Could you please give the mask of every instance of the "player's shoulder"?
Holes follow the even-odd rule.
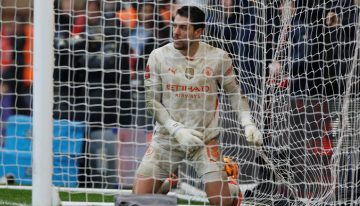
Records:
[[[200,46],[201,46],[203,51],[205,52],[208,57],[211,56],[217,57],[222,56],[227,56],[228,54],[225,50],[218,48],[204,42],[200,42]]]
[[[158,57],[164,56],[164,54],[168,54],[172,52],[173,52],[174,49],[172,48],[174,48],[172,44],[173,43],[169,43],[161,47],[154,49],[151,53],[151,55],[154,55]]]

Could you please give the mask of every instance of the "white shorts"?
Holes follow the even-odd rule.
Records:
[[[171,175],[178,167],[184,160],[188,160],[204,183],[209,182],[218,181],[222,181],[226,180],[226,173],[224,173],[224,164],[221,157],[221,151],[217,139],[212,139],[206,144],[206,148],[200,149],[190,154],[182,151],[176,150],[168,150],[161,147],[154,147],[151,145],[149,146],[143,159],[138,169],[136,174],[146,177],[157,179],[163,181]]]

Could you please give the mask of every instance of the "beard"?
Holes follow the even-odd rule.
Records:
[[[186,41],[180,40],[174,40],[173,43],[175,49],[180,50],[186,50],[188,48],[188,44],[190,44]]]

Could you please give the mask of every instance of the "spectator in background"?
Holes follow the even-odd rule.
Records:
[[[14,28],[11,27],[15,26],[10,23],[2,23],[0,24],[1,28],[0,45],[1,46],[0,50],[1,60],[1,66],[0,70],[1,74],[8,72],[8,71],[14,63],[13,50],[13,46],[11,39],[14,33]]]
[[[304,8],[305,15],[304,13],[305,22],[308,26],[307,31],[307,46],[308,44],[307,53],[308,66],[305,69],[306,79],[308,80],[302,85],[306,85],[306,91],[302,94],[313,96],[317,96],[323,93],[324,65],[324,58],[325,54],[324,45],[324,21],[325,9],[323,0],[316,0],[310,1],[302,0],[297,2],[298,7]]]
[[[120,6],[121,8],[116,14],[116,15],[120,21],[122,28],[126,28],[133,29],[137,26],[138,15],[137,8],[137,3],[133,3],[130,1],[123,1]]]
[[[308,14],[305,10],[306,8],[303,1],[299,0],[297,1],[282,1],[273,5],[272,12],[273,16],[268,24],[272,25],[271,34],[274,50],[271,50],[271,57],[269,57],[272,61],[269,67],[269,78],[267,83],[275,84],[280,89],[268,90],[271,96],[275,94],[278,99],[275,102],[268,98],[265,105],[272,109],[271,112],[279,113],[279,110],[274,108],[281,104],[284,99],[289,105],[289,89],[291,95],[308,95],[317,88],[309,85],[314,85],[314,80],[312,68],[307,60],[312,57],[310,52],[313,45],[309,44],[310,40],[317,41],[309,36],[313,33],[311,25]],[[264,139],[264,150],[271,159],[274,165],[286,180],[293,171],[292,178],[298,178],[297,168],[293,165],[300,165],[298,154],[302,154],[296,148],[302,148],[293,145],[300,145],[295,136],[280,132],[275,134],[271,131],[275,128],[281,130],[288,126],[289,120],[287,116],[281,116],[269,114],[265,114],[265,131],[270,131]],[[276,194],[283,196],[273,200],[272,205],[294,205],[292,193],[286,192],[289,188],[284,189],[284,185],[279,185],[273,184],[275,177],[272,170],[268,168],[265,160],[260,155],[254,160],[260,166],[258,175],[260,182],[253,191],[249,191],[245,192],[245,197],[256,196],[272,196]],[[278,92],[285,88],[284,93]],[[310,77],[310,83],[308,83],[308,77]],[[290,84],[285,80],[289,80]]]
[[[356,41],[356,26],[359,13],[357,6],[359,1],[357,0],[336,0],[328,3],[326,12],[325,29],[325,58],[324,73],[325,95],[338,95],[344,94],[346,87],[346,78],[345,76],[351,69]]]
[[[356,10],[352,0],[345,0],[327,1],[317,0],[311,1],[299,0],[294,3],[296,13],[292,20],[292,28],[290,32],[292,44],[292,48],[290,49],[291,65],[284,65],[287,67],[291,66],[292,94],[299,95],[308,95],[312,96],[340,94],[344,92],[344,76],[350,65],[350,60],[353,54],[354,44],[349,43],[355,39],[355,29],[354,24],[356,21]]]
[[[13,100],[14,114],[31,115],[32,107],[32,84],[33,60],[32,56],[33,46],[33,27],[30,22],[28,22],[24,19],[30,19],[26,16],[17,15],[14,21],[10,21],[6,24],[2,22],[1,53],[1,73],[3,80],[2,84],[6,84],[7,91],[14,94]]]
[[[117,18],[117,13],[121,8],[121,2],[119,2],[114,0],[111,0],[107,1],[103,1],[103,5],[104,17],[108,19],[115,18]]]
[[[55,33],[56,31],[55,36],[57,38],[61,37],[62,38],[67,38],[70,36],[71,28],[72,30],[74,10],[73,9],[72,0],[57,0],[53,3],[55,3],[55,26],[56,24]]]
[[[292,95],[298,95],[317,96],[322,94],[323,89],[324,53],[324,28],[323,26],[324,20],[323,16],[325,11],[323,1],[319,0],[307,1],[303,0],[291,1],[291,25],[287,32],[283,49],[281,49],[284,55],[278,59],[273,59],[274,55],[276,51],[272,50],[270,59],[275,62],[268,68],[276,68],[272,71],[270,70],[270,76],[274,76],[273,71],[282,71],[285,73],[290,75],[290,89]],[[284,3],[287,1],[282,1],[274,13],[273,19],[277,19],[272,23],[276,25],[273,37],[274,44],[272,48],[277,48],[279,36],[283,26],[280,20],[284,13]],[[276,65],[275,67],[271,66]]]
[[[309,94],[309,86],[313,85],[312,82],[306,82],[308,81],[307,77],[313,73],[311,70],[311,63],[307,63],[310,56],[311,44],[308,44],[311,28],[307,22],[303,6],[301,1],[299,1],[290,3],[286,9],[283,1],[279,7],[279,15],[284,19],[283,15],[288,14],[291,16],[285,18],[291,18],[290,27],[286,30],[284,30],[284,25],[281,25],[275,40],[276,44],[275,49],[281,44],[283,45],[278,48],[277,55],[277,59],[273,59],[273,62],[269,65],[270,75],[270,82],[274,80],[278,75],[282,75],[280,82],[276,82],[279,87],[287,86],[287,83],[283,83],[285,79],[290,78],[290,93],[293,95],[304,95]],[[283,41],[279,39],[283,37]]]
[[[177,4],[177,0],[161,0],[158,2],[159,8],[159,12],[161,15],[163,20],[166,25],[170,25],[173,18],[175,17],[177,9],[179,8],[179,5]]]
[[[256,36],[256,11],[254,3],[248,0],[216,0],[212,3],[220,8],[216,9],[220,12],[217,14],[211,10],[207,20],[210,24],[208,31],[210,37],[215,37],[215,40],[210,40],[217,46],[227,51],[232,57],[234,66],[236,67],[241,79],[241,84],[242,90],[247,94],[252,94],[256,93],[256,88],[260,83],[256,80],[258,75],[261,75],[257,69],[260,55],[256,54],[255,38]]]
[[[144,90],[144,77],[145,66],[151,51],[164,45],[169,42],[170,34],[169,26],[164,21],[163,17],[159,15],[158,8],[156,1],[150,0],[144,0],[144,2],[140,3],[138,7],[139,9],[138,15],[139,19],[137,27],[130,32],[129,39],[129,43],[131,54],[130,64],[131,76],[131,84],[133,108],[132,124],[138,127],[143,128],[152,129],[152,120],[146,112]]]
[[[0,44],[0,55],[1,59],[0,66],[0,121],[0,147],[4,146],[3,145],[3,137],[5,134],[5,124],[9,116],[13,114],[14,105],[14,98],[13,91],[11,91],[10,82],[13,81],[9,75],[11,73],[13,73],[14,67],[14,54],[13,49],[14,45],[12,44],[11,37],[9,31],[13,25],[4,23],[0,24],[1,29]]]
[[[13,103],[13,94],[12,94],[9,86],[5,81],[1,79],[0,82],[0,147],[4,146],[3,145],[3,138],[5,135],[6,126],[6,122],[10,116],[14,113],[13,108],[14,110]]]
[[[90,124],[93,130],[99,129],[104,126],[117,126],[119,125],[126,126],[130,124],[126,109],[129,108],[129,98],[128,87],[129,83],[128,68],[128,61],[126,57],[128,52],[128,48],[126,42],[120,38],[120,29],[116,18],[107,19],[103,15],[100,1],[96,0],[89,0],[87,3],[87,11],[86,16],[80,15],[75,18],[85,18],[87,19],[79,21],[75,19],[75,22],[86,22],[86,24],[82,24],[76,25],[76,33],[72,30],[71,38],[67,39],[68,49],[72,49],[68,55],[72,61],[62,61],[58,62],[62,66],[78,68],[72,71],[59,71],[60,83],[65,80],[70,82],[76,79],[77,83],[76,90],[71,94],[66,93],[61,95],[80,98],[73,103],[82,106],[75,109],[81,114],[72,118],[79,121],[84,120]],[[60,118],[68,118],[66,112],[60,115]],[[68,72],[70,72],[70,79],[64,79],[69,77]],[[69,62],[73,64],[69,65]]]
[[[311,73],[311,71],[306,71],[310,69],[308,62],[310,46],[308,43],[309,34],[308,33],[309,27],[306,20],[304,13],[303,8],[300,4],[293,3],[291,9],[294,9],[290,12],[294,13],[292,17],[291,28],[290,27],[289,37],[292,43],[290,46],[290,50],[291,52],[289,60],[292,72],[291,73],[291,94],[294,95],[304,94],[305,89],[306,85],[306,72]]]
[[[170,0],[162,0],[158,1],[159,12],[162,17],[163,21],[166,25],[169,25],[171,21],[172,16],[171,12],[173,11],[171,9],[172,5]]]
[[[79,185],[84,186],[114,188],[117,186],[116,162],[114,158],[117,155],[116,150],[116,144],[113,144],[117,137],[113,129],[119,127],[127,127],[131,124],[130,107],[130,81],[128,66],[128,55],[129,51],[127,42],[120,33],[122,28],[118,19],[114,18],[115,11],[109,16],[104,14],[102,1],[96,0],[88,0],[86,4],[86,12],[74,16],[74,24],[59,33],[67,33],[70,28],[71,30],[69,38],[62,38],[63,44],[57,44],[59,39],[54,42],[57,46],[56,59],[57,66],[55,73],[55,86],[59,88],[58,98],[55,102],[55,118],[67,119],[85,122],[88,127],[88,137],[90,140],[87,145],[85,151],[89,161],[84,163],[88,169],[87,171],[80,171],[80,174],[86,172],[89,179],[87,183],[93,185]],[[80,182],[82,181],[84,177],[80,177]],[[67,58],[66,62],[61,58]]]
[[[85,40],[78,35],[80,28],[84,27],[84,23],[79,26],[79,20],[85,16],[79,13],[74,8],[71,0],[59,0],[55,2],[55,28],[54,45],[55,57],[54,80],[54,118],[59,119],[68,119],[74,121],[84,121],[83,94],[78,88],[80,83],[79,78],[79,73],[74,69],[76,65],[74,61],[74,54],[80,50],[85,48]]]

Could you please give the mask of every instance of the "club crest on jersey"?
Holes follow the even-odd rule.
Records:
[[[225,73],[225,76],[229,76],[233,75],[233,67],[232,66],[228,68]]]
[[[213,71],[210,67],[206,67],[203,71],[203,75],[206,77],[212,77],[213,75]]]
[[[150,68],[148,64],[145,68],[145,76],[144,74],[145,78],[145,79],[149,79],[150,77]]]
[[[188,79],[192,79],[194,76],[194,68],[186,68],[185,73],[185,77]]]

